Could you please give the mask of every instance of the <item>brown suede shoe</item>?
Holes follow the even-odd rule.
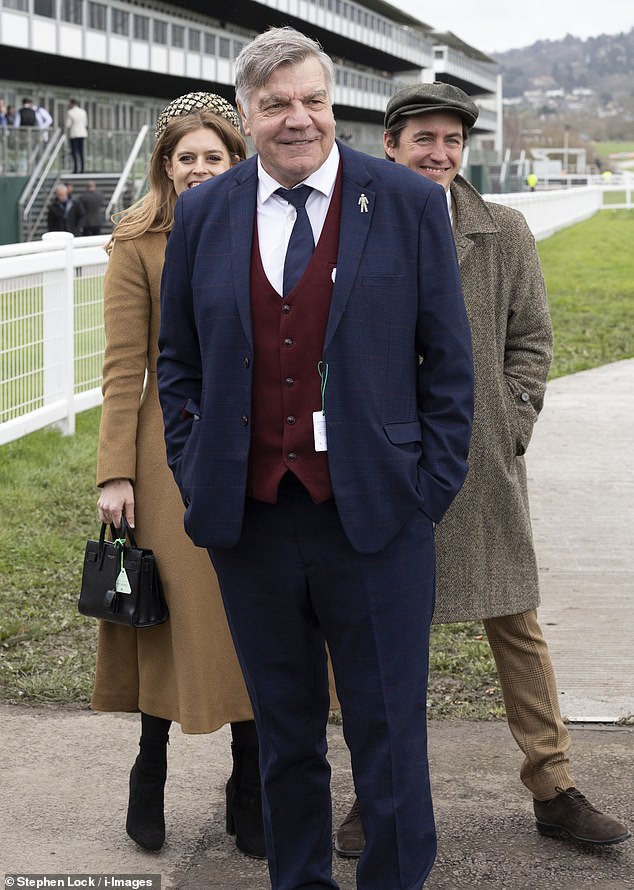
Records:
[[[359,858],[365,846],[365,837],[360,816],[358,800],[356,798],[349,812],[340,826],[335,835],[335,850],[339,856],[346,858]]]
[[[564,836],[579,844],[600,845],[618,844],[628,839],[631,835],[627,827],[613,818],[602,813],[589,803],[583,794],[573,786],[565,790],[556,787],[557,797],[544,801],[533,800],[537,829],[541,834],[552,837]]]

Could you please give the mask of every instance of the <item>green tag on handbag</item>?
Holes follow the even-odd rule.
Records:
[[[116,580],[115,587],[116,592],[121,593],[130,594],[132,591],[127,575],[125,568],[122,568]]]
[[[115,583],[115,588],[116,592],[121,593],[130,594],[132,591],[124,566],[125,537],[115,539],[113,543],[120,549],[120,571]]]

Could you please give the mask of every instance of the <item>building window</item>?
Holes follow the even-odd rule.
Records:
[[[53,18],[55,17],[54,0],[34,0],[33,9],[34,14]]]
[[[162,45],[167,45],[168,40],[167,33],[168,22],[161,20],[153,20],[153,39],[154,43]]]
[[[129,13],[125,11],[113,8],[111,10],[111,24],[112,32],[115,34],[129,36]]]
[[[4,0],[3,4],[4,8],[28,12],[28,0]]]
[[[105,32],[107,28],[106,26],[107,18],[107,7],[101,3],[89,2],[88,5],[88,27],[92,29]]]
[[[217,40],[216,35],[205,31],[204,36],[204,52],[209,55],[215,56],[217,51]]]
[[[148,41],[149,39],[149,17],[142,15],[133,14],[134,39]]]
[[[62,0],[61,7],[61,19],[69,23],[80,24],[82,23],[82,0]]]
[[[171,41],[173,46],[177,48],[184,48],[184,37],[185,29],[183,26],[172,24],[171,30],[172,34]]]
[[[189,50],[195,52],[200,52],[201,48],[201,34],[199,30],[191,28],[189,28],[188,33],[188,42]]]
[[[219,56],[222,58],[231,58],[230,51],[230,40],[226,38],[222,37],[219,40]]]

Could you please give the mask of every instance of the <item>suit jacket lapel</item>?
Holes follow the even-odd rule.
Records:
[[[342,204],[337,268],[328,323],[324,344],[324,350],[328,346],[337,328],[347,304],[365,247],[374,212],[376,193],[370,186],[372,178],[359,156],[338,143],[343,165]],[[228,196],[230,217],[232,264],[235,297],[242,324],[249,343],[253,344],[250,299],[250,272],[253,229],[257,203],[257,162],[255,156],[236,167],[236,181]]]
[[[257,164],[255,156],[241,163],[236,170],[236,180],[234,186],[228,194],[230,222],[231,256],[235,297],[242,325],[249,344],[253,347],[250,296],[250,276],[252,244],[257,202]]]
[[[345,146],[338,142],[343,167],[342,200],[339,244],[336,274],[329,317],[323,349],[327,348],[333,337],[348,302],[363,253],[373,217],[376,194],[370,187],[372,177],[358,155],[349,151]]]

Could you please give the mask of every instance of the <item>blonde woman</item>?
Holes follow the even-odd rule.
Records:
[[[171,230],[177,196],[224,172],[247,156],[236,110],[218,95],[198,92],[182,96],[170,103],[159,116],[149,175],[150,191],[123,214],[107,247],[110,254],[104,289],[106,345],[103,374],[103,402],[96,483],[102,488],[98,504],[99,520],[119,526],[122,512],[134,530],[139,545],[154,549],[171,613],[166,625],[137,630],[105,622],[100,625],[96,679],[91,706],[98,711],[141,711],[140,752],[132,768],[126,831],[142,848],[160,850],[165,838],[164,792],[167,770],[167,743],[171,721],[179,722],[184,733],[209,733],[231,722],[233,771],[227,785],[227,827],[244,853],[260,858],[265,856],[262,822],[257,737],[252,712],[229,632],[216,580],[206,551],[195,548],[183,530],[183,503],[166,463],[162,418],[157,394],[156,367],[160,313],[160,284],[167,238]]]

